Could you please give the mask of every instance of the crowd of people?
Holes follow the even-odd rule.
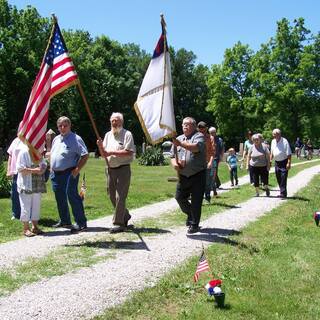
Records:
[[[7,151],[9,155],[7,171],[7,176],[12,177],[12,188],[11,192],[12,208],[12,219],[19,219],[23,224],[23,234],[27,237],[32,237],[44,233],[39,227],[41,194],[46,192],[46,175],[47,165],[50,165],[50,178],[59,216],[59,221],[51,227],[56,228],[69,228],[72,234],[87,230],[87,220],[82,199],[79,194],[78,187],[80,172],[87,162],[89,154],[86,146],[82,138],[71,131],[71,120],[63,115],[57,121],[57,128],[60,134],[53,139],[50,152],[44,153],[43,158],[39,163],[35,163],[31,158],[28,147],[18,138],[14,139]],[[111,130],[105,134],[104,140],[100,139],[97,142],[102,155],[106,158],[107,191],[115,210],[113,221],[114,227],[111,232],[121,232],[125,230],[131,217],[126,206],[126,200],[129,188],[131,175],[130,164],[133,160],[134,144],[132,133],[123,128],[123,115],[119,113],[113,113],[110,118]],[[69,204],[71,208],[75,223],[71,223]]]
[[[41,194],[46,192],[46,173],[50,167],[50,179],[55,198],[59,216],[59,220],[53,228],[69,228],[72,234],[87,230],[87,220],[83,203],[78,191],[79,175],[88,160],[88,150],[82,138],[71,131],[71,120],[64,116],[57,119],[57,127],[59,134],[53,140],[50,152],[45,152],[42,160],[38,163],[34,163],[25,144],[16,137],[7,151],[9,155],[7,175],[12,177],[12,219],[20,219],[23,225],[23,232],[26,237],[31,237],[44,233],[39,227]],[[225,149],[223,139],[217,136],[217,131],[215,127],[208,127],[206,123],[201,121],[197,124],[193,117],[185,117],[182,123],[182,134],[172,139],[171,162],[179,177],[177,184],[175,197],[181,209],[186,215],[187,234],[198,233],[203,199],[209,204],[212,196],[217,196],[217,190],[221,184],[218,174],[219,165],[223,159]],[[114,233],[126,231],[131,216],[126,206],[131,176],[130,164],[134,157],[135,147],[132,133],[123,127],[124,120],[122,113],[113,113],[110,118],[111,129],[105,135],[104,139],[97,139],[97,145],[100,153],[106,162],[107,193],[114,208],[113,222],[114,226],[109,232]],[[250,182],[255,188],[255,195],[259,196],[263,187],[266,196],[270,196],[269,181],[269,172],[273,159],[275,164],[275,171],[280,190],[279,198],[287,198],[287,181],[288,171],[291,166],[291,149],[287,140],[281,136],[280,129],[274,129],[271,146],[264,141],[261,134],[248,131],[241,161],[237,159],[235,148],[229,148],[226,160],[230,175],[231,187],[238,186],[238,162],[247,169],[250,177]],[[75,224],[71,224],[70,205]]]
[[[171,150],[171,162],[179,177],[176,189],[175,197],[182,211],[187,215],[186,224],[188,228],[187,233],[192,234],[198,232],[203,198],[209,203],[211,194],[216,195],[221,183],[218,177],[218,168],[224,154],[224,145],[223,141],[216,133],[216,128],[212,127],[208,128],[205,122],[201,121],[197,124],[194,118],[190,117],[183,118],[182,127],[183,134],[173,139],[173,146]],[[276,177],[280,190],[278,197],[283,199],[287,197],[287,180],[288,172],[291,167],[291,149],[287,139],[281,136],[281,131],[275,128],[272,133],[273,139],[270,146],[264,142],[263,137],[261,133],[252,134],[251,130],[248,133],[248,139],[245,141],[242,162],[244,162],[250,177],[250,183],[254,185],[257,197],[260,196],[261,185],[269,198],[270,195],[269,182],[269,173],[272,161],[274,160]],[[238,185],[238,160],[234,148],[229,148],[226,161],[230,174],[230,179],[231,187]]]
[[[295,154],[298,159],[304,159],[310,160],[313,158],[314,148],[314,147],[310,139],[305,139],[302,141],[299,136],[297,138],[294,144]]]

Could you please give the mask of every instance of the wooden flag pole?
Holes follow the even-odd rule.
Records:
[[[166,83],[167,56],[167,54],[166,54],[168,50],[167,45],[167,38],[166,33],[167,35],[166,28],[166,23],[164,19],[164,15],[162,13],[160,14],[161,20],[162,31],[164,38],[164,75],[163,88],[162,99],[161,110],[163,107],[164,99],[164,95]],[[174,154],[176,163],[179,164],[178,154],[177,152],[177,148],[178,147],[174,146]],[[178,180],[179,182],[179,172],[177,172]],[[173,135],[172,138],[176,138],[176,135]],[[173,180],[167,180],[170,181],[175,181]]]
[[[99,134],[94,120],[90,109],[88,103],[81,85],[80,81],[78,81],[77,86],[79,90],[80,94],[82,98],[87,112],[91,123],[95,133],[97,140],[102,141],[102,140]],[[100,144],[98,144],[98,148],[101,156],[105,159],[107,166],[109,166],[108,159],[104,156],[104,152]]]

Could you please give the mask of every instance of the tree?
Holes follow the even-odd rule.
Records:
[[[227,143],[234,145],[243,135],[247,128],[251,127],[255,121],[257,117],[255,112],[256,102],[253,96],[253,90],[252,81],[250,74],[252,70],[251,63],[253,53],[248,46],[238,42],[234,47],[225,51],[224,60],[221,65],[213,65],[208,80],[208,85],[210,96],[208,103],[207,110],[212,112],[216,120],[216,124],[220,134],[224,137]]]
[[[188,51],[184,49],[180,49],[176,53],[171,46],[170,50],[172,69],[173,93],[173,98],[178,131],[179,131],[183,118],[187,116],[192,116],[198,121],[212,122],[212,116],[205,110],[208,97],[207,79],[208,75],[208,68],[201,64],[195,65],[196,56],[192,51]]]
[[[26,106],[33,82],[38,71],[49,34],[49,26],[48,19],[42,18],[38,13],[36,9],[29,6],[24,10],[18,11],[16,7],[10,6],[6,0],[0,0],[0,37],[1,41],[0,58],[0,110],[1,114],[0,119],[0,140],[8,144],[9,140],[16,134],[18,123],[22,118]]]

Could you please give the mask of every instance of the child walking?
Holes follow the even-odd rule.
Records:
[[[40,218],[40,212],[41,194],[46,192],[46,188],[44,174],[47,165],[45,161],[41,160],[39,164],[33,163],[27,147],[25,146],[19,153],[17,161],[17,169],[18,173],[17,184],[21,209],[21,214],[20,219],[23,224],[23,234],[27,237],[32,237],[43,233],[43,231],[38,228],[38,222]],[[33,228],[30,231],[30,220]]]
[[[229,169],[230,175],[231,186],[234,186],[234,181],[236,186],[238,185],[237,166],[237,159],[234,148],[231,148],[227,151],[229,152],[229,156],[227,158],[227,164]]]

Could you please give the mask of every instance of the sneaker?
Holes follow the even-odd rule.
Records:
[[[187,231],[187,234],[193,234],[199,232],[199,230],[200,230],[198,226],[194,225],[190,225]]]
[[[15,220],[16,219],[13,215],[11,218],[11,220]]]
[[[238,186],[238,181],[236,181],[235,185]]]
[[[268,189],[266,189],[266,196],[269,197],[270,197],[270,190]]]
[[[73,225],[71,224],[65,224],[60,221],[59,222],[51,226],[54,228],[69,228],[69,229],[73,227]]]
[[[234,187],[234,184],[232,182],[231,187]]]
[[[76,224],[74,226],[73,224],[70,230],[71,233],[76,233],[84,231],[88,230],[87,229],[87,225],[80,226]]]

